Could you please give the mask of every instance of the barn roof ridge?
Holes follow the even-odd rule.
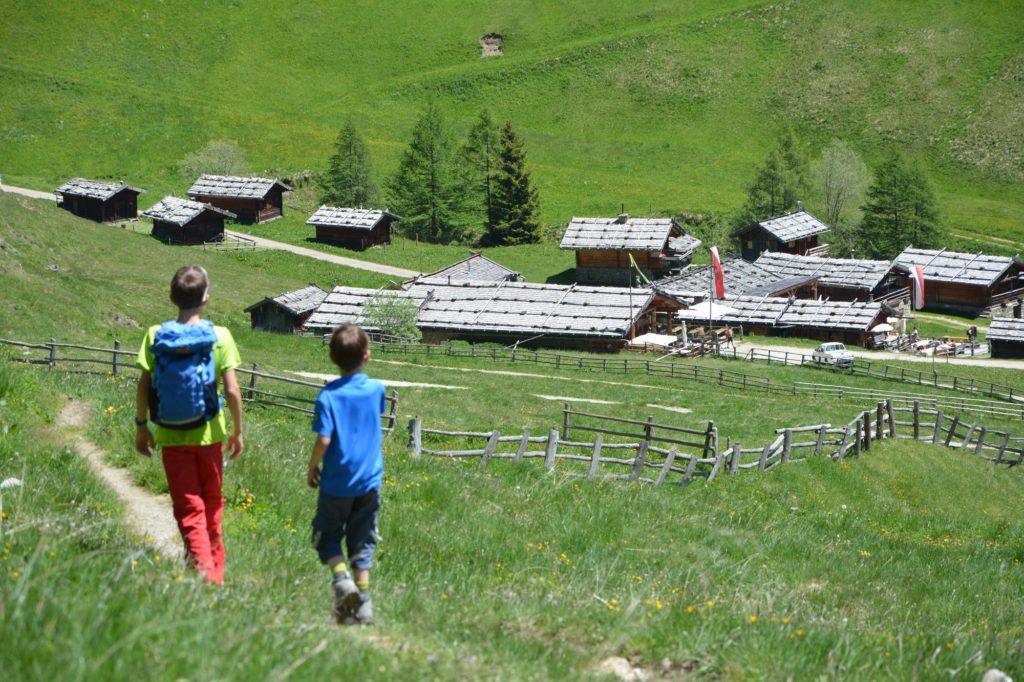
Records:
[[[168,195],[148,209],[142,212],[142,216],[161,221],[183,226],[205,211],[215,212],[231,219],[237,218],[235,213],[201,202],[180,198],[172,195]]]
[[[131,186],[124,182],[115,183],[90,180],[76,176],[55,189],[54,193],[85,197],[106,200],[127,189],[138,194],[145,193],[145,190]]]

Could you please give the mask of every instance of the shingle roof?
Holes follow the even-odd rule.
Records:
[[[882,283],[893,268],[893,263],[889,261],[811,257],[776,252],[765,252],[754,263],[780,278],[815,277],[824,286],[870,291]]]
[[[422,278],[435,279],[450,279],[454,281],[522,281],[520,274],[501,265],[479,253],[474,253],[466,258],[430,274],[423,275]]]
[[[204,174],[194,183],[188,191],[188,196],[214,196],[261,199],[267,195],[275,185],[282,187],[286,191],[291,191],[291,187],[278,180],[274,179],[255,177],[221,176]]]
[[[310,225],[335,226],[370,231],[377,225],[384,216],[389,216],[395,220],[401,220],[400,216],[386,211],[379,210],[348,208],[334,207],[323,205],[305,222]]]
[[[988,332],[985,337],[989,340],[1019,342],[1024,343],[1024,319],[1006,318],[995,318],[990,321]]]
[[[754,223],[783,243],[827,232],[829,228],[807,212],[800,211],[760,221]],[[748,228],[742,228],[739,232],[744,231]]]
[[[142,213],[143,216],[156,220],[172,223],[182,227],[205,211],[211,211],[232,219],[236,217],[234,213],[203,203],[179,198],[172,196],[166,196],[159,202]]]
[[[126,190],[141,194],[144,190],[130,186],[124,183],[107,183],[78,178],[74,178],[55,189],[55,193],[106,200],[114,196],[121,191]]]
[[[681,274],[667,277],[654,281],[651,286],[660,293],[676,299],[701,299],[710,296],[710,280],[711,264],[701,266],[693,266]],[[774,283],[778,278],[758,265],[746,261],[737,257],[723,260],[722,264],[726,293],[730,295],[740,295],[751,289]]]
[[[304,324],[305,329],[315,332],[328,332],[340,325],[347,323],[358,324],[368,331],[380,331],[374,327],[367,326],[363,316],[365,305],[377,296],[383,296],[409,300],[418,306],[421,301],[420,294],[396,290],[385,290],[335,286],[317,307]]]
[[[654,295],[650,290],[609,287],[588,287],[575,285],[533,284],[517,282],[475,282],[449,283],[445,280],[417,280],[410,286],[410,293],[426,297],[420,310],[419,325],[421,329],[449,330],[516,335],[526,338],[540,335],[556,337],[568,336],[613,339],[622,339],[627,333],[630,326],[648,305]]]
[[[674,222],[668,218],[588,218],[572,217],[560,245],[560,249],[575,250],[608,250],[661,251],[672,233]],[[683,243],[684,249],[689,243]]]
[[[328,294],[316,285],[311,284],[306,287],[271,297],[266,298],[261,301],[246,308],[244,312],[250,312],[265,303],[269,302],[278,306],[293,314],[300,315],[312,310],[321,304]]]
[[[1007,257],[913,248],[908,246],[894,261],[910,269],[914,265],[922,265],[925,280],[952,282],[980,286],[989,286],[996,282],[1014,263],[1024,266],[1019,257]]]
[[[742,324],[783,328],[802,328],[829,329],[839,331],[867,331],[884,310],[881,303],[829,301],[793,299],[782,297],[728,296],[718,304],[733,310],[715,318],[716,323],[737,325]],[[707,320],[707,314],[692,310],[683,310],[676,314],[682,319]]]
[[[668,248],[677,255],[685,257],[690,255],[700,247],[702,243],[700,239],[688,234],[685,234],[679,237],[670,237],[668,241]]]

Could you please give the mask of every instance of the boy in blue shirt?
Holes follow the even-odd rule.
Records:
[[[377,543],[377,523],[383,467],[380,416],[385,408],[385,389],[380,381],[369,379],[362,369],[370,359],[369,337],[357,325],[345,324],[334,330],[330,342],[330,358],[340,371],[340,378],[328,383],[317,397],[312,427],[317,436],[308,466],[307,481],[311,488],[319,488],[316,514],[312,522],[313,544],[321,560],[331,571],[334,596],[333,615],[339,624],[372,624],[372,605],[369,592],[369,572]],[[352,576],[346,565],[341,543],[344,538]]]

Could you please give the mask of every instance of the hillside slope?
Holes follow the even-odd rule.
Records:
[[[632,213],[731,210],[780,130],[791,124],[814,151],[835,137],[848,140],[871,161],[895,147],[922,161],[935,180],[948,224],[968,235],[978,231],[1022,242],[1022,138],[1024,13],[1018,3],[844,3],[837,0],[648,2],[641,6],[602,0],[579,7],[556,2],[534,3],[528,13],[514,2],[407,3],[344,8],[321,2],[300,5],[216,3],[198,6],[180,1],[158,3],[12,5],[0,30],[1,171],[10,178],[47,189],[65,176],[125,177],[152,190],[143,203],[188,185],[175,171],[176,163],[210,139],[235,138],[247,149],[253,170],[290,175],[323,166],[338,125],[350,114],[368,137],[381,177],[393,170],[418,111],[432,98],[465,130],[482,106],[524,130],[548,224],[565,222],[571,214],[611,214],[623,203]],[[478,37],[493,30],[505,35],[505,57],[480,59]]]

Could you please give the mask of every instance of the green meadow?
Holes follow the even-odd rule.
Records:
[[[8,183],[49,190],[66,177],[123,178],[146,189],[144,208],[169,192],[182,194],[193,179],[179,176],[177,162],[212,139],[235,139],[245,148],[251,171],[292,178],[323,168],[341,120],[350,115],[368,140],[379,179],[390,177],[424,103],[435,100],[462,136],[483,106],[523,131],[547,224],[557,229],[573,215],[654,214],[729,212],[742,203],[744,187],[783,129],[791,126],[812,156],[833,138],[845,139],[872,165],[896,148],[926,169],[937,191],[943,221],[963,247],[1014,251],[1023,240],[1021,143],[1023,14],[1017,2],[884,2],[711,0],[563,3],[544,0],[525,9],[517,2],[376,3],[372,5],[171,2],[8,4],[0,34],[0,171]],[[493,31],[504,35],[504,57],[480,59],[479,37]]]
[[[866,403],[749,392],[659,377],[435,355],[410,355],[377,347],[368,371],[383,380],[434,385],[399,387],[399,428],[386,438],[381,544],[373,579],[378,625],[364,630],[338,628],[330,622],[327,577],[307,542],[314,499],[303,480],[311,439],[307,416],[268,407],[246,406],[247,453],[226,469],[228,583],[223,589],[208,588],[126,529],[125,510],[90,472],[71,446],[81,436],[104,448],[108,465],[126,469],[137,484],[158,493],[167,487],[159,464],[132,452],[133,372],[115,376],[74,364],[51,369],[11,362],[25,357],[20,349],[0,345],[0,480],[17,477],[23,485],[4,490],[0,570],[0,669],[11,679],[400,679],[577,679],[595,676],[603,659],[621,655],[656,679],[978,679],[989,666],[1023,675],[1024,525],[1015,508],[1024,498],[1020,468],[997,468],[962,452],[909,441],[884,442],[854,461],[807,460],[761,473],[749,472],[661,487],[579,478],[566,463],[548,472],[540,462],[414,459],[407,452],[406,420],[419,415],[428,428],[539,434],[560,424],[562,406],[701,429],[713,419],[724,436],[758,448],[782,426],[848,422]],[[201,262],[212,275],[210,317],[232,328],[245,361],[278,374],[297,371],[331,374],[324,348],[318,339],[252,332],[242,309],[260,298],[308,283],[379,286],[380,276],[272,252],[220,253],[164,245],[141,233],[73,218],[50,203],[0,195],[0,328],[3,336],[38,342],[54,338],[109,348],[115,338],[134,350],[146,325],[172,315],[166,284],[178,263]],[[912,387],[824,370],[722,360],[690,361],[780,382],[808,381],[887,391]],[[89,403],[90,423],[79,431],[57,427],[57,414],[70,399]],[[956,366],[947,371],[1021,386],[1017,372]],[[1024,434],[1024,422],[984,418],[985,426]]]

